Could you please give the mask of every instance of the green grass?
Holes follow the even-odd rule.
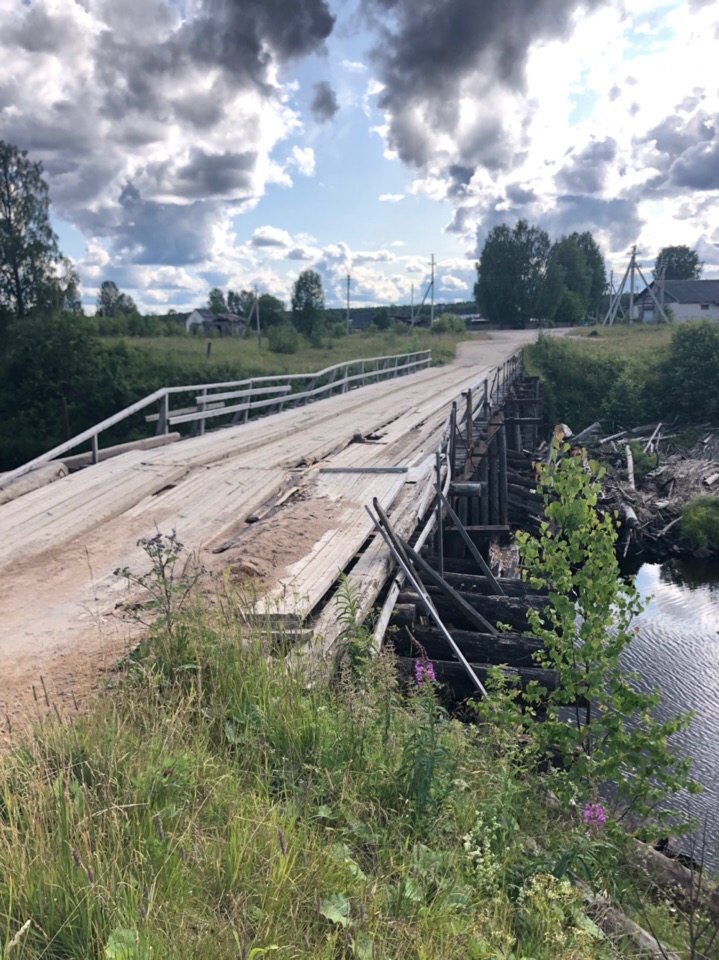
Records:
[[[589,840],[579,810],[557,810],[547,804],[541,779],[525,769],[512,731],[462,725],[441,711],[432,688],[402,692],[390,658],[370,662],[359,675],[320,679],[310,689],[303,675],[286,667],[282,654],[292,639],[271,638],[245,602],[223,587],[208,606],[197,605],[167,628],[157,627],[127,664],[118,684],[93,705],[90,716],[63,727],[47,721],[34,736],[0,756],[0,956],[5,960],[135,958],[345,958],[595,960],[617,955],[586,920],[580,896],[560,879],[572,863],[609,889],[618,843]],[[29,926],[10,950],[7,946],[29,920]]]
[[[199,337],[172,337],[132,338],[129,343],[141,351],[154,362],[170,366],[176,371],[206,369],[211,378],[213,370],[221,369],[224,375],[230,368],[240,380],[246,373],[252,376],[312,372],[353,359],[389,355],[431,349],[433,364],[446,363],[455,357],[456,344],[462,340],[481,339],[481,334],[448,334],[434,335],[422,329],[411,334],[391,332],[370,334],[359,333],[329,341],[321,348],[310,346],[306,340],[296,354],[280,354],[269,351],[266,337],[260,349],[256,337],[238,338],[216,338],[211,340],[211,355],[207,357],[207,341]]]
[[[689,501],[683,506],[680,524],[681,535],[687,539],[695,547],[719,547],[719,497],[702,496]]]
[[[670,344],[674,326],[665,324],[617,324],[610,327],[600,325],[586,328],[578,328],[570,333],[568,338],[581,349],[609,356],[618,356],[627,357],[633,354],[640,354],[665,348]]]

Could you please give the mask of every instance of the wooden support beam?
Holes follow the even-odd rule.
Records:
[[[442,591],[447,599],[472,623],[480,630],[495,634],[498,632],[494,626],[476,610],[463,600],[459,594],[407,543],[399,540],[401,547],[421,577],[422,581],[432,583]]]
[[[476,690],[469,679],[463,666],[458,662],[442,660],[432,660],[437,678],[441,683],[445,683],[456,699],[463,700],[476,695]],[[549,691],[556,690],[558,683],[558,675],[556,671],[518,667],[500,667],[501,671],[508,680],[517,682],[524,690],[532,680]],[[470,663],[471,668],[475,675],[483,684],[487,682],[492,665],[486,663]],[[412,658],[398,658],[397,665],[400,673],[408,677],[414,675],[416,659]]]
[[[535,668],[539,666],[534,658],[543,648],[541,642],[530,636],[526,636],[520,633],[505,633],[498,636],[453,629],[452,637],[471,663],[505,664],[516,667]],[[412,637],[425,648],[430,659],[449,659],[446,639],[435,627],[416,624],[412,628]],[[400,632],[394,645],[402,651],[408,646]]]

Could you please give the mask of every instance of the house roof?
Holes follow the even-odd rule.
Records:
[[[227,322],[246,324],[248,318],[236,314],[228,313],[217,314],[209,308],[198,308],[193,312],[200,315],[204,322],[216,322],[220,320]]]
[[[670,301],[686,304],[719,303],[719,279],[708,280],[665,280],[664,285],[665,302]],[[657,285],[654,280],[650,286],[654,290]]]

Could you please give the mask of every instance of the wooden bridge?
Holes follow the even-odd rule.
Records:
[[[365,609],[376,602],[394,565],[391,554],[364,508],[375,500],[400,535],[410,536],[434,499],[438,483],[444,491],[474,474],[474,421],[490,415],[483,443],[506,454],[485,460],[487,472],[474,481],[487,495],[462,497],[456,502],[466,534],[476,543],[508,527],[510,515],[526,494],[507,473],[507,450],[521,446],[522,430],[531,429],[531,398],[517,398],[512,418],[492,421],[498,399],[517,372],[516,352],[534,334],[517,331],[495,334],[493,340],[460,344],[455,363],[428,369],[427,358],[359,360],[341,376],[308,377],[301,390],[278,379],[168,390],[131,410],[134,417],[150,406],[160,407],[153,425],[162,438],[173,428],[193,429],[194,436],[150,449],[133,449],[104,460],[98,437],[118,421],[115,417],[38,459],[55,463],[81,442],[89,444],[88,467],[0,505],[0,566],[3,588],[0,603],[0,715],[10,727],[40,699],[68,713],[133,639],[133,625],[121,612],[126,586],[113,572],[122,566],[141,571],[148,563],[136,541],[160,531],[172,532],[212,571],[228,570],[237,579],[252,577],[264,592],[264,610],[292,624],[313,652],[328,652],[337,637],[337,601],[333,594],[339,573],[347,569]],[[236,421],[225,429],[204,432],[205,423],[219,417]],[[0,480],[0,489],[38,464],[34,462]],[[185,404],[189,391],[192,409],[170,407],[173,390]],[[255,419],[257,413],[279,408],[274,415]]]

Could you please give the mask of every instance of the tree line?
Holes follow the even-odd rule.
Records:
[[[505,327],[522,328],[535,321],[551,324],[572,325],[585,321],[600,321],[606,311],[610,294],[604,258],[597,242],[590,232],[574,232],[553,242],[545,230],[522,219],[512,228],[505,224],[494,227],[485,241],[477,266],[477,281],[474,287],[475,298],[483,316],[493,324]],[[699,278],[703,266],[696,251],[681,244],[662,248],[655,261],[654,272],[666,280]]]

